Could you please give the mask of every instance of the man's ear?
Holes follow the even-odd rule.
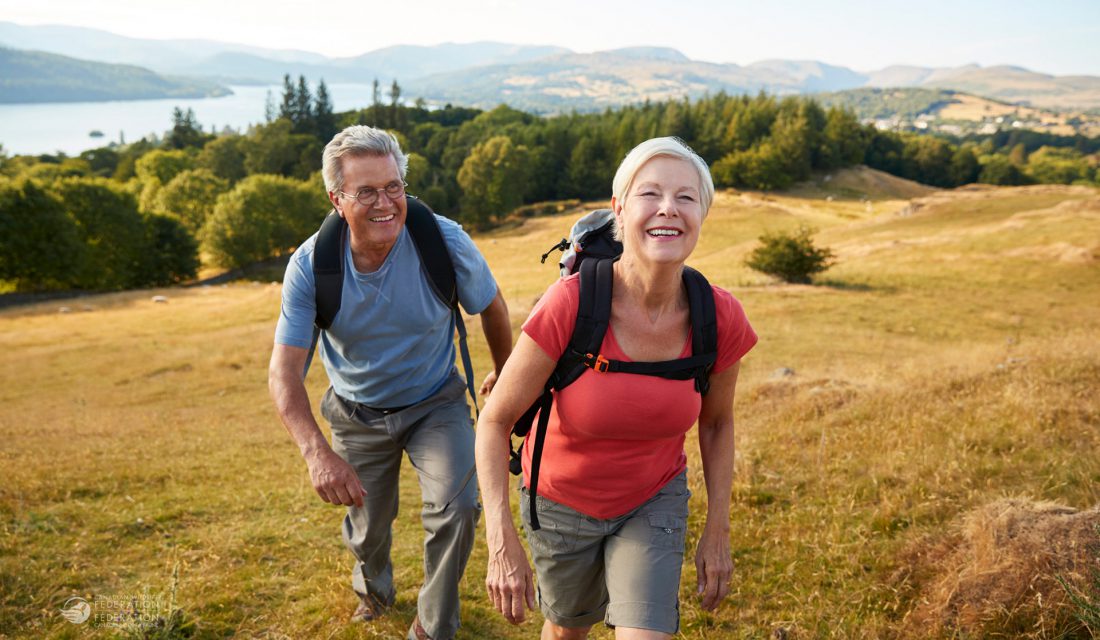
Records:
[[[339,203],[340,198],[338,194],[332,191],[327,191],[328,197],[334,208],[341,217],[344,217],[344,215],[340,208]]]

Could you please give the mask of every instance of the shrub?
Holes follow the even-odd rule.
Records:
[[[815,247],[811,238],[813,230],[803,226],[795,232],[778,232],[765,234],[759,238],[761,245],[754,250],[744,263],[753,269],[779,278],[788,283],[810,283],[813,275],[829,268],[833,263],[834,254],[827,248]]]

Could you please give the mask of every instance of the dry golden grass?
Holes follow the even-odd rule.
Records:
[[[681,596],[682,637],[693,638],[1003,637],[1028,621],[1026,609],[979,612],[980,628],[933,616],[942,626],[914,628],[939,576],[962,564],[947,550],[934,565],[913,560],[982,532],[981,508],[1007,497],[1052,502],[1083,511],[1100,504],[1100,365],[1100,192],[1082,188],[1042,187],[927,192],[914,202],[852,187],[877,181],[875,175],[840,175],[786,194],[723,193],[716,202],[692,263],[742,301],[762,340],[744,363],[737,403],[738,445],[732,524],[736,570],[730,600],[714,615],[698,608],[691,557],[706,501],[694,441],[689,441],[693,512]],[[178,566],[177,604],[202,637],[401,637],[412,617],[421,568],[418,489],[406,465],[394,550],[399,594],[394,614],[367,626],[347,623],[355,603],[348,586],[349,557],[339,538],[340,511],[315,498],[299,455],[273,413],[266,391],[266,367],[279,301],[278,285],[244,283],[227,286],[122,293],[0,311],[0,466],[0,637],[109,637],[116,631],[69,624],[58,612],[65,599],[166,594]],[[536,258],[564,234],[575,213],[527,221],[477,238],[508,298],[516,328],[556,271]],[[818,242],[835,248],[841,259],[816,286],[780,286],[742,266],[760,233],[803,224],[819,227]],[[539,617],[517,630],[491,611],[483,592],[485,544],[480,536],[463,585],[463,638],[533,638]],[[1024,633],[1054,638],[1049,607]],[[483,373],[489,361],[481,339],[472,340],[476,368]],[[307,383],[315,403],[326,383],[318,368]],[[796,374],[772,378],[781,366]],[[592,637],[613,637],[600,627]]]

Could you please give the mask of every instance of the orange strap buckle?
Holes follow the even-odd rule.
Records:
[[[590,367],[599,372],[608,372],[609,360],[601,355],[594,355],[590,353],[585,356],[591,364]]]

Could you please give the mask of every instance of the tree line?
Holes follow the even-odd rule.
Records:
[[[1044,182],[1096,184],[1097,174],[1089,155],[1097,148],[1074,140],[992,137],[961,140],[877,130],[841,107],[826,108],[811,98],[715,95],[696,100],[651,102],[595,113],[572,113],[546,118],[503,106],[487,111],[449,105],[431,110],[421,101],[403,105],[399,83],[391,83],[387,103],[376,80],[371,104],[361,109],[335,114],[324,81],[311,91],[305,79],[285,77],[281,101],[268,100],[267,121],[243,133],[205,133],[191,111],[174,110],[171,129],[162,138],[91,150],[72,158],[59,155],[0,157],[0,279],[23,289],[70,287],[108,289],[167,283],[194,277],[200,250],[206,259],[223,267],[238,267],[283,254],[312,233],[330,208],[319,173],[323,146],[335,132],[350,124],[368,124],[393,130],[409,155],[409,189],[443,214],[478,228],[492,227],[522,204],[567,199],[609,198],[611,178],[621,158],[638,143],[653,136],[674,135],[683,139],[709,163],[718,188],[782,189],[822,171],[861,164],[934,186],[949,187],[975,182],[1010,185]],[[49,260],[62,244],[65,259]],[[45,206],[53,214],[31,215]]]

